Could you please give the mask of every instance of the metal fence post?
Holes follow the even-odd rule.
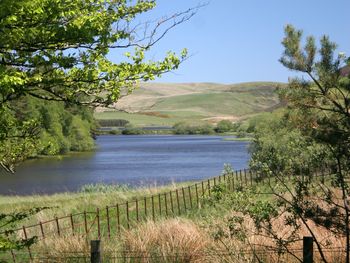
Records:
[[[313,238],[309,236],[304,236],[303,239],[303,263],[313,263]]]
[[[102,263],[102,258],[101,245],[101,241],[99,240],[91,240],[90,247],[91,245],[91,263]]]

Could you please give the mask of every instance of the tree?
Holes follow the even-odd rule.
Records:
[[[233,125],[231,121],[227,120],[221,120],[221,121],[217,123],[217,125],[215,129],[216,132],[221,133],[227,132],[232,130],[233,129]]]
[[[169,30],[194,16],[199,6],[153,22],[137,23],[135,18],[157,6],[154,0],[106,0],[102,1],[82,0],[20,0],[16,1],[4,0],[0,4],[0,143],[4,146],[0,150],[0,163],[7,171],[13,171],[13,164],[25,158],[33,145],[31,140],[37,132],[37,122],[33,119],[22,119],[17,117],[11,103],[24,96],[30,96],[49,101],[63,101],[67,103],[92,106],[102,105],[108,106],[133,90],[139,81],[148,81],[166,72],[176,69],[187,56],[186,48],[182,51],[179,57],[170,51],[161,61],[146,61],[145,52],[162,39]],[[108,58],[112,49],[120,50],[117,64]]]
[[[297,231],[304,227],[314,239],[323,262],[331,262],[325,253],[325,242],[317,235],[315,226],[331,233],[344,240],[345,262],[350,262],[350,241],[348,192],[349,190],[350,152],[350,78],[345,68],[349,66],[350,61],[343,53],[335,54],[336,44],[330,41],[327,36],[323,36],[320,41],[320,48],[317,47],[313,37],[307,37],[304,48],[302,45],[302,32],[289,25],[285,29],[285,37],[282,42],[285,49],[280,61],[286,68],[306,74],[302,77],[290,79],[288,86],[280,88],[279,92],[283,100],[287,102],[288,110],[281,121],[266,125],[265,130],[257,129],[253,148],[252,167],[271,179],[267,180],[271,191],[276,198],[279,209],[279,215],[284,218],[286,224],[294,229],[287,238],[279,236],[273,229],[271,220],[259,223],[260,227],[276,240],[278,244],[285,247],[297,238]],[[318,178],[311,180],[315,173],[320,174],[325,163],[329,174],[325,180]]]

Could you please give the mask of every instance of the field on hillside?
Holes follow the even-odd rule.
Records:
[[[271,82],[253,82],[229,85],[211,83],[195,83],[179,84],[147,83],[143,84],[130,95],[123,98],[114,105],[112,109],[99,108],[94,115],[98,119],[125,119],[138,126],[171,126],[177,122],[184,121],[194,123],[206,121],[215,123],[223,119],[227,119],[232,121],[236,121],[258,113],[270,111],[280,106],[280,101],[275,91],[278,86],[284,84]]]

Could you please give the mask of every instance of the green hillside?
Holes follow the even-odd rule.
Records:
[[[201,122],[206,121],[214,123],[220,120],[225,119],[236,121],[258,113],[272,110],[279,107],[280,102],[275,91],[278,86],[284,84],[272,82],[253,82],[249,83],[231,84],[230,85],[211,83],[188,83],[182,84],[168,83],[146,83],[136,90],[130,95],[123,98],[114,105],[112,109],[105,109],[101,108],[96,111],[95,116],[98,119],[125,119],[138,126],[163,125],[168,126],[180,121],[196,122]]]

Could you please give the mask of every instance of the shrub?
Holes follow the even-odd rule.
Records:
[[[142,129],[129,124],[129,125],[126,126],[124,130],[122,130],[122,134],[125,135],[139,135],[144,133]]]
[[[190,135],[203,134],[201,135],[209,134],[213,134],[214,132],[213,126],[209,124],[205,124],[197,125],[198,126],[188,124],[184,122],[178,122],[180,123],[176,123],[173,127],[173,133],[176,134]]]
[[[233,126],[232,122],[231,122],[227,120],[221,120],[217,125],[215,129],[216,132],[219,133],[229,132],[229,131],[233,130]]]

